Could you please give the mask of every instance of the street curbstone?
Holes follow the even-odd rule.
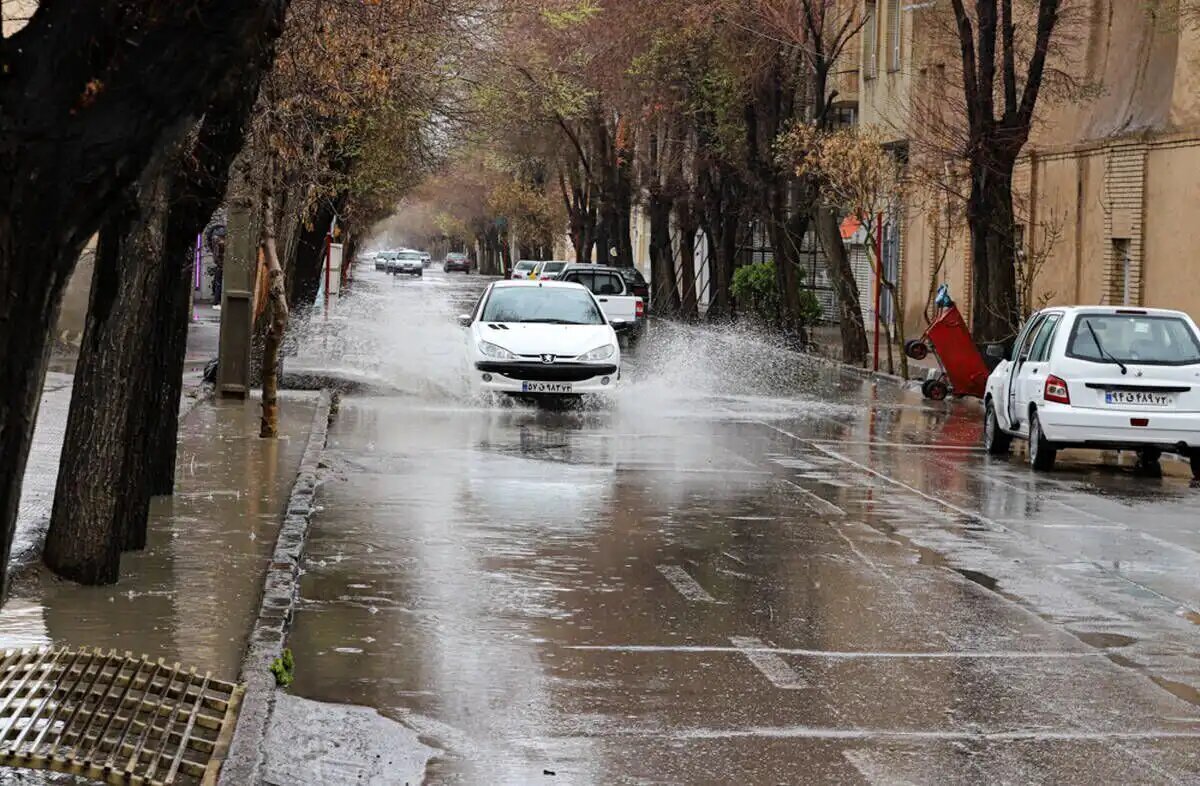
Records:
[[[273,660],[281,656],[296,606],[301,559],[307,540],[315,495],[320,484],[319,465],[327,443],[329,422],[333,412],[333,395],[325,389],[320,396],[300,466],[276,541],[271,563],[264,581],[261,601],[241,666],[240,681],[246,686],[241,710],[232,741],[217,783],[227,786],[247,786],[262,783],[265,758],[263,747],[274,705],[277,688],[269,667]]]

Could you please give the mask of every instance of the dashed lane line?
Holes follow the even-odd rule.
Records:
[[[734,636],[729,638],[735,648],[742,652],[754,667],[768,679],[775,687],[786,690],[797,690],[807,687],[807,683],[797,671],[790,666],[776,653],[769,650],[761,639],[754,637]]]
[[[721,603],[680,566],[676,565],[660,565],[656,568],[678,592],[689,601],[715,604]]]

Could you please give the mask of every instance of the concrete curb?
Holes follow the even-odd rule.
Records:
[[[264,763],[263,745],[273,709],[277,687],[268,665],[282,653],[297,598],[300,563],[308,534],[315,494],[320,484],[319,470],[334,409],[333,395],[327,389],[321,393],[309,436],[264,583],[263,594],[240,670],[240,679],[245,685],[245,693],[234,737],[221,771],[218,783],[230,786],[245,786],[261,783]]]
[[[908,379],[881,371],[874,371],[856,366],[814,351],[810,350],[806,354],[820,363],[833,366],[866,379],[873,379],[897,385],[901,387],[917,387],[921,380],[917,379]]]

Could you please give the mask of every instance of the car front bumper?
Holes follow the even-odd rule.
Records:
[[[614,392],[619,382],[620,368],[612,364],[546,364],[505,361],[476,361],[473,381],[479,391],[524,395],[584,395],[607,394]],[[529,390],[530,386],[538,389]]]
[[[1038,416],[1042,430],[1048,440],[1059,445],[1104,448],[1125,448],[1134,449],[1141,446],[1153,446],[1163,448],[1185,447],[1192,450],[1200,449],[1200,413],[1125,409],[1101,410],[1049,404],[1038,409]],[[1145,419],[1146,426],[1134,426],[1132,420]]]

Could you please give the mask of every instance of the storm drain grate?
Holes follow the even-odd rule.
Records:
[[[115,651],[63,648],[7,650],[0,659],[0,765],[64,772],[111,783],[156,784],[214,784],[232,734],[242,688],[183,667]]]

